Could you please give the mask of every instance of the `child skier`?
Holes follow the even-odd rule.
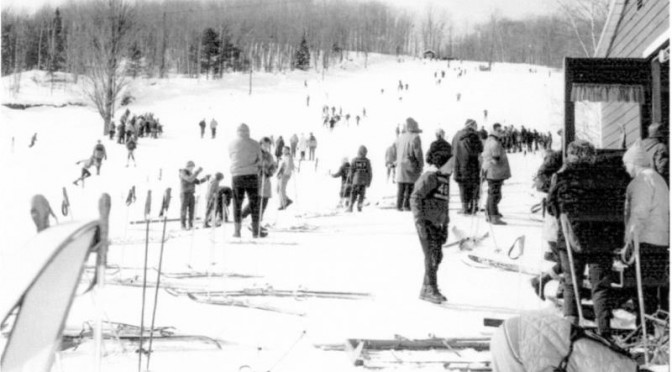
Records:
[[[352,160],[349,177],[352,181],[352,190],[350,200],[350,204],[345,212],[352,212],[355,201],[357,201],[357,210],[361,213],[366,190],[370,186],[372,179],[372,170],[370,162],[368,158],[366,158],[367,152],[367,148],[362,145],[358,151],[358,156]]]
[[[126,146],[128,151],[126,168],[127,166],[128,168],[131,159],[133,160],[134,168],[136,165],[136,161],[134,155],[134,151],[136,148],[136,144],[135,140],[131,135],[126,141]]]
[[[280,198],[280,205],[279,210],[283,210],[289,206],[293,201],[287,196],[286,187],[289,180],[290,179],[294,169],[294,164],[293,159],[290,154],[290,148],[286,146],[283,150],[283,157],[279,166],[277,175],[278,179],[278,191]]]
[[[419,178],[415,184],[411,197],[410,204],[419,238],[424,255],[425,274],[419,299],[439,304],[447,299],[440,293],[437,283],[437,271],[442,258],[442,246],[447,241],[449,217],[448,213],[450,192],[450,175],[447,164],[451,156],[450,151],[438,149],[433,152],[427,154],[428,162],[432,167]]]
[[[335,178],[341,177],[341,187],[339,193],[339,202],[338,207],[348,207],[351,194],[351,187],[352,189],[351,179],[349,178],[350,168],[351,167],[348,158],[343,158],[342,164],[337,173],[330,175]]]
[[[91,174],[89,170],[95,163],[95,159],[92,155],[91,157],[76,162],[76,164],[83,164],[81,172],[81,176],[72,183],[77,186],[79,181],[82,181],[82,187],[84,187],[84,179],[89,177],[92,175]]]

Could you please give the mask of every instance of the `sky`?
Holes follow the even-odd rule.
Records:
[[[557,11],[558,6],[556,0],[378,0],[399,7],[417,12],[419,16],[426,16],[428,9],[432,9],[432,13],[440,16],[447,15],[455,26],[458,33],[478,23],[488,20],[491,14],[495,13],[502,17],[517,19],[530,15],[540,15],[547,14]],[[10,7],[17,10],[22,9],[29,11],[33,11],[46,4],[57,6],[70,0],[0,0],[2,8]],[[87,0],[71,0],[74,1],[89,1]],[[367,0],[354,0],[358,2]]]

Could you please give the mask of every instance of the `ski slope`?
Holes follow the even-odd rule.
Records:
[[[248,92],[249,74],[230,74],[219,80],[173,78],[133,80],[129,92],[137,99],[128,107],[134,115],[152,111],[164,126],[164,136],[156,140],[140,138],[136,152],[137,167],[125,167],[126,148],[103,137],[100,116],[83,98],[78,84],[50,84],[44,72],[23,72],[19,93],[10,90],[17,77],[3,77],[2,103],[59,105],[84,102],[85,106],[44,106],[21,110],[0,107],[0,169],[5,176],[0,193],[2,254],[19,249],[35,233],[28,209],[31,195],[44,193],[60,220],[96,217],[98,196],[105,191],[112,197],[108,286],[102,299],[84,295],[76,299],[65,329],[75,332],[95,318],[95,307],[102,304],[108,321],[140,325],[141,284],[146,225],[128,223],[142,219],[147,191],[152,190],[152,216],[157,219],[162,195],[167,186],[173,188],[173,200],[168,217],[179,218],[178,170],[190,159],[204,168],[204,174],[225,173],[223,184],[229,185],[227,145],[241,121],[249,124],[253,138],[282,135],[286,142],[293,133],[314,133],[318,141],[317,162],[303,162],[287,189],[295,204],[281,212],[275,188],[264,221],[272,225],[269,238],[254,241],[245,227],[242,239],[232,239],[232,223],[213,229],[182,232],[177,221],[168,224],[163,267],[166,273],[197,271],[213,275],[197,278],[161,278],[163,284],[183,291],[178,297],[160,290],[156,325],[174,327],[180,334],[205,336],[221,341],[221,350],[201,340],[185,339],[155,342],[151,371],[210,370],[272,371],[355,370],[346,353],[328,348],[353,338],[412,338],[489,336],[494,329],[483,327],[483,317],[505,318],[520,311],[553,308],[536,297],[529,284],[529,275],[467,265],[457,247],[447,248],[439,273],[439,285],[453,307],[436,306],[417,299],[423,274],[422,254],[410,213],[387,208],[392,204],[397,185],[385,181],[384,152],[395,139],[395,128],[411,115],[420,125],[423,148],[426,152],[437,128],[445,129],[449,142],[468,117],[489,129],[494,122],[556,132],[562,119],[562,73],[536,65],[537,73],[529,73],[530,65],[495,64],[491,72],[480,72],[478,62],[443,62],[370,55],[365,69],[363,57],[352,53],[346,62],[322,75],[317,72],[253,73],[251,96]],[[544,268],[540,221],[528,211],[539,201],[530,182],[543,154],[509,154],[513,177],[505,182],[500,209],[509,225],[491,227],[480,217],[457,216],[459,201],[457,184],[451,188],[451,226],[468,235],[490,234],[477,249],[486,252],[508,248],[517,237],[524,236],[525,248],[520,264],[536,270]],[[330,177],[344,157],[353,158],[359,145],[367,146],[375,177],[363,213],[346,214],[336,209],[340,180]],[[183,293],[199,291],[201,299],[216,300],[215,292],[253,290],[352,292],[366,294],[366,298],[351,300],[259,296],[243,299],[245,307],[212,305],[192,300]],[[103,371],[137,370],[137,353],[121,340],[108,340]],[[89,156],[97,139],[102,139],[109,153],[100,174],[87,179],[85,189],[71,184],[81,173],[75,162]],[[59,371],[91,370],[93,343],[88,341],[59,354]],[[343,119],[332,133],[322,126],[322,105],[334,106],[351,115],[349,127]],[[149,267],[157,266],[162,225],[150,224]],[[219,123],[217,139],[200,138],[198,121],[214,117]],[[65,218],[60,212],[63,186],[69,194],[71,214]],[[196,216],[203,217],[205,186],[199,186]],[[137,202],[127,208],[124,202],[130,187],[136,186]],[[442,365],[413,364],[411,369],[444,370]],[[149,289],[145,325],[150,316],[154,291]],[[433,75],[443,69],[447,74],[439,85]],[[408,90],[397,91],[398,80],[410,85]],[[36,146],[27,147],[34,132],[38,133]],[[409,370],[409,365],[390,365],[384,368]],[[149,269],[149,282],[156,282],[156,271]],[[356,127],[354,116],[367,114]],[[468,71],[458,79],[456,67]]]

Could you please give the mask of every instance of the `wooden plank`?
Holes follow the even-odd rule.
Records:
[[[361,347],[366,349],[359,350],[358,358],[364,350],[431,350],[435,349],[440,350],[444,350],[472,348],[476,350],[489,350],[490,342],[490,338],[482,337],[476,337],[474,338],[442,338],[420,339],[348,339],[346,342],[346,349],[349,348],[355,351]]]
[[[628,44],[624,44],[623,49],[623,55],[632,56],[641,56],[645,48],[652,43],[655,39],[669,28],[669,19],[663,19],[647,24],[645,29],[638,34],[633,36],[632,40]]]
[[[663,30],[669,23],[669,1],[647,1],[643,9],[637,11],[633,1],[628,4],[625,15],[622,22],[623,26],[619,29],[611,49],[610,57],[640,57],[643,51]]]

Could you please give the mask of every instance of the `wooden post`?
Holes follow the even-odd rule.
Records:
[[[662,119],[662,102],[661,93],[662,89],[661,82],[661,66],[659,61],[656,57],[651,63],[652,99],[651,107],[652,111],[651,114],[652,122],[656,122],[661,123]],[[648,138],[648,131],[647,136]]]
[[[109,194],[105,193],[100,197],[98,206],[100,215],[99,226],[99,247],[97,252],[96,265],[96,287],[95,294],[97,311],[96,318],[96,323],[94,331],[95,356],[96,370],[101,372],[102,364],[103,351],[102,342],[103,338],[102,323],[103,316],[102,295],[105,283],[105,274],[107,258],[109,234],[109,216],[111,208],[111,198]]]
[[[571,99],[572,84],[573,76],[573,64],[571,58],[565,58],[564,68],[565,72],[565,97],[564,126],[562,136],[563,143],[562,144],[563,158],[566,157],[566,152],[568,144],[574,140],[575,134],[575,108],[574,103]]]

